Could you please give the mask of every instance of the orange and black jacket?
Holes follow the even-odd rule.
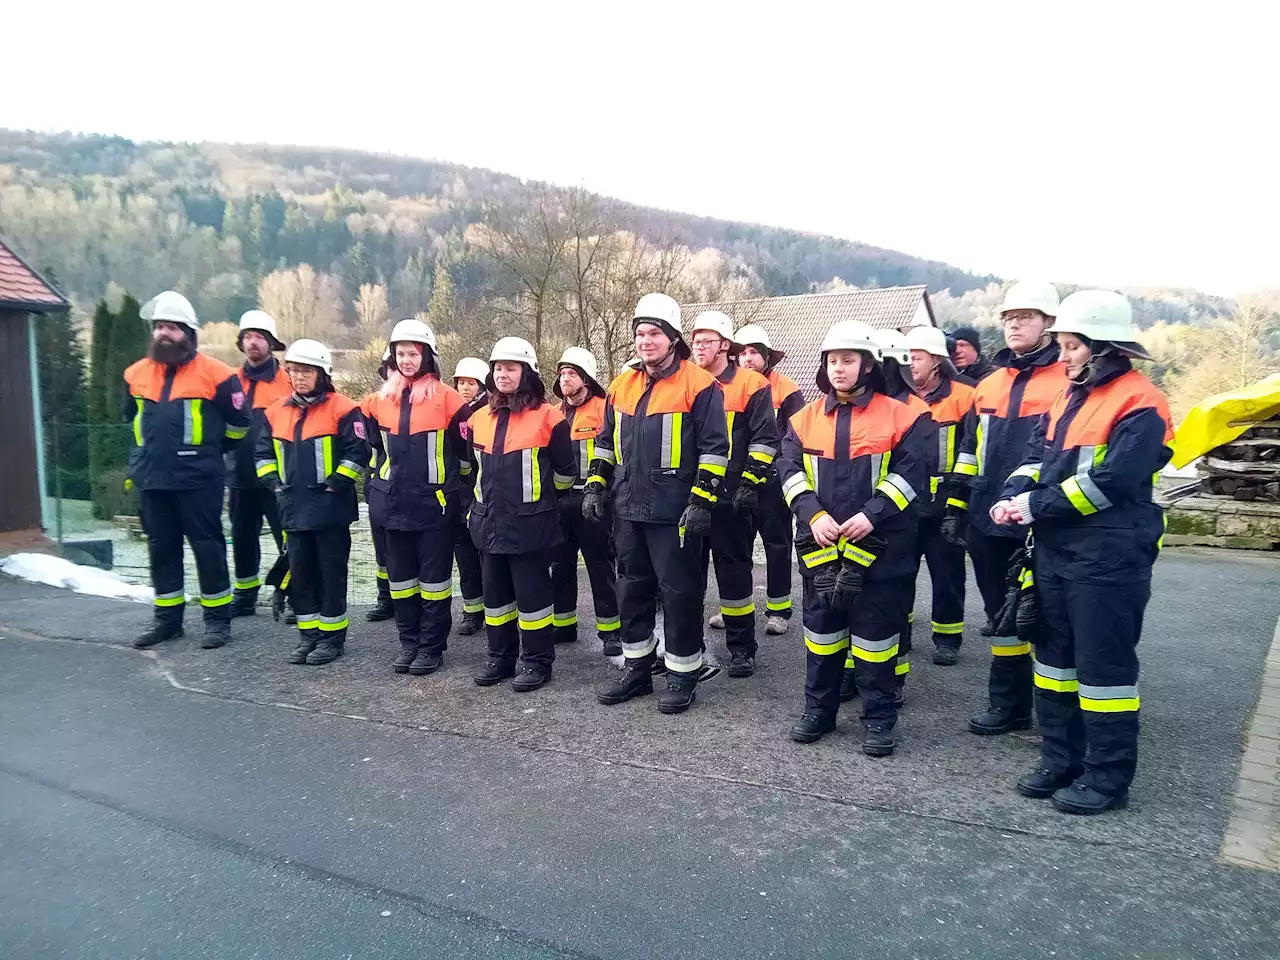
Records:
[[[291,383],[280,362],[273,356],[256,369],[246,363],[237,371],[250,418],[249,432],[242,443],[238,444],[229,459],[228,486],[242,489],[260,487],[261,481],[256,477],[255,456],[259,434],[266,428],[265,410],[278,400],[289,396],[292,392]]]
[[[722,390],[713,376],[687,360],[679,360],[656,375],[650,375],[642,366],[629,368],[615,378],[609,389],[604,418],[596,444],[591,481],[611,468],[614,516],[627,521],[676,524],[693,498],[713,508],[718,501],[717,489],[727,474],[729,445]]]
[[[1068,382],[1057,344],[1053,343],[1021,358],[1006,347],[995,356],[996,368],[981,381],[975,389],[972,406],[965,419],[954,476],[968,479],[967,507],[971,527],[984,535],[1022,539],[1026,532],[1006,525],[997,525],[989,516],[989,509],[999,498],[1006,479],[1018,466],[1039,420],[1063,394]],[[958,494],[951,498],[965,503],[964,495]]]
[[[313,400],[303,400],[293,394],[272,404],[265,413],[268,428],[260,434],[255,453],[256,471],[260,481],[277,491],[282,527],[287,531],[310,531],[348,525],[358,517],[356,483],[370,454],[363,414],[356,402],[339,393],[330,391]]]
[[[1039,422],[1021,464],[1007,481],[1001,497],[1024,496],[1035,534],[1037,565],[1044,564],[1064,579],[1092,583],[1148,581],[1164,530],[1164,512],[1152,499],[1155,477],[1172,456],[1173,423],[1165,396],[1142,374],[1134,370],[1126,357],[1099,357],[1096,381],[1089,385],[1072,384]]]
[[[563,542],[556,504],[559,492],[570,489],[574,481],[574,455],[568,425],[560,411],[544,401],[538,407],[517,412],[486,405],[472,415],[467,425],[476,457],[478,477],[475,501],[470,510],[469,526],[475,546],[482,551],[495,554],[522,554],[546,550]]]
[[[379,447],[375,447],[370,443],[371,451],[368,463],[368,470],[364,485],[365,500],[369,506],[370,522],[372,526],[381,526],[380,521],[375,518],[375,501],[379,501],[378,516],[385,512],[385,499],[389,486],[389,480],[381,479],[381,468],[386,458],[385,452]],[[377,395],[376,391],[365,396],[359,404],[362,413],[366,419],[367,438],[377,432],[369,423],[370,404]]]
[[[799,387],[793,380],[774,369],[769,371],[767,378],[770,384],[773,408],[777,417],[780,437],[784,436],[791,417],[805,405],[803,394]]]
[[[974,387],[942,375],[936,388],[923,397],[937,430],[937,446],[929,497],[922,496],[919,508],[923,516],[936,516],[943,513],[947,505],[960,509],[966,509],[966,478],[956,476],[956,466],[962,443],[966,417],[972,407]]]
[[[749,369],[729,364],[717,379],[721,384],[729,442],[729,462],[725,481],[720,495],[722,502],[742,481],[756,487],[764,484],[771,475],[780,444],[778,421],[773,408],[771,386],[764,376]]]
[[[410,402],[411,385],[397,397],[388,398],[377,392],[364,399],[363,406],[376,468],[372,479],[379,481],[367,495],[372,522],[387,529],[408,531],[432,529],[459,519],[464,484],[469,476],[469,448],[461,427],[465,420],[465,405],[454,387],[436,380],[433,395],[418,403]]]
[[[595,458],[596,440],[604,420],[606,402],[605,397],[593,392],[584,403],[575,407],[566,401],[560,410],[567,421],[570,439],[574,448],[575,467],[573,472],[574,480],[573,488],[579,491],[583,488],[589,475],[591,461]]]
[[[172,490],[224,486],[227,473],[224,455],[244,438],[250,425],[248,405],[236,372],[218,359],[196,352],[188,362],[173,367],[145,357],[124,370],[126,390],[122,408],[123,419],[132,421],[133,446],[129,454],[129,476],[139,490]]]
[[[840,524],[861,511],[872,523],[875,534],[886,541],[886,546],[870,565],[866,575],[872,580],[911,575],[916,567],[916,510],[913,503],[928,486],[932,427],[929,416],[882,393],[868,390],[849,402],[840,402],[833,392],[806,405],[792,417],[779,460],[783,496],[797,518],[796,541],[809,538],[812,519],[827,513]],[[831,549],[831,560],[839,553],[859,562],[864,555],[856,545],[843,543]]]

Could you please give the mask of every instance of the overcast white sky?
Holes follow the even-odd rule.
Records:
[[[1280,18],[1272,3],[832,3],[724,3],[535,3],[423,2],[150,4],[45,2],[13,5],[0,18],[6,92],[0,99],[0,127],[117,133],[135,139],[224,140],[344,146],[453,161],[590,189],[643,204],[838,235],[1009,277],[1030,276],[1090,284],[1191,286],[1226,295],[1280,283],[1280,85],[1275,44]]]

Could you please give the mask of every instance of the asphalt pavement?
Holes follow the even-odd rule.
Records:
[[[1096,818],[1068,818],[1011,792],[1011,781],[1037,758],[1034,735],[988,739],[965,733],[963,720],[981,705],[987,654],[968,637],[959,667],[933,667],[920,640],[896,756],[874,761],[858,752],[857,703],[834,736],[813,747],[790,743],[785,731],[802,704],[803,646],[795,635],[761,638],[760,673],[746,682],[720,677],[704,685],[690,714],[664,718],[652,698],[605,709],[591,695],[612,671],[593,637],[559,650],[554,683],[531,695],[476,688],[468,679],[483,657],[481,638],[452,638],[444,672],[426,679],[392,676],[393,628],[359,623],[347,657],[326,669],[285,665],[291,635],[265,617],[236,622],[237,641],[221,651],[200,651],[193,636],[143,654],[124,647],[149,617],[148,609],[0,579],[0,955],[18,957],[851,957],[1274,957],[1280,954],[1280,876],[1223,864],[1218,858],[1247,724],[1280,608],[1280,563],[1265,556],[1170,550],[1160,561],[1143,640],[1143,754],[1130,810]]]

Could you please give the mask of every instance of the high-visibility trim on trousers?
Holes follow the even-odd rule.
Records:
[[[452,579],[429,583],[420,583],[419,590],[421,597],[426,600],[437,601],[448,601],[452,595]]]
[[[766,610],[770,612],[791,611],[792,607],[792,600],[789,595],[782,598],[766,597]]]
[[[400,599],[406,599],[410,597],[419,590],[420,583],[417,578],[406,580],[389,582],[391,596],[393,600]]]
[[[703,657],[701,652],[688,656],[680,656],[664,651],[664,660],[668,670],[683,673],[687,673],[699,670],[703,664]]]
[[[624,657],[631,659],[638,659],[646,657],[653,653],[657,647],[657,641],[656,636],[650,636],[646,641],[638,643],[633,643],[625,641],[622,642]]]
[[[229,587],[227,590],[211,594],[201,594],[201,603],[203,607],[219,607],[228,604],[232,602],[232,591]]]
[[[1041,689],[1062,693],[1076,693],[1079,689],[1078,676],[1076,668],[1060,668],[1045,665],[1033,659],[1034,680],[1035,686]]]
[[[957,635],[962,634],[964,625],[963,621],[956,623],[944,623],[936,621],[931,621],[931,628],[934,633],[945,635]]]
[[[1079,700],[1081,709],[1086,711],[1108,713],[1132,712],[1140,710],[1140,700],[1137,685],[1099,686],[1079,684],[1078,689]]]
[[[723,616],[745,616],[754,614],[755,607],[753,598],[748,597],[740,600],[727,600],[722,598],[720,602],[720,610]]]
[[[235,579],[233,582],[234,589],[245,591],[260,588],[263,584],[262,576],[258,575],[247,579]]]
[[[880,641],[874,641],[855,635],[850,635],[851,652],[856,659],[872,662],[884,662],[896,658],[899,648],[899,636],[895,635]]]
[[[486,624],[492,626],[501,626],[518,618],[517,604],[513,601],[507,604],[494,608],[484,607]]]
[[[576,626],[578,622],[578,618],[576,612],[568,614],[553,614],[552,619],[552,627],[561,628]]]
[[[519,626],[524,630],[535,630],[545,628],[553,625],[554,615],[552,604],[535,611],[529,612],[518,611]]]
[[[349,618],[345,615],[339,616],[320,616],[318,619],[318,627],[321,632],[335,632],[341,630],[347,629],[349,625]]]
[[[994,638],[1012,640],[1012,643],[991,643],[991,655],[998,657],[1011,657],[1027,655],[1031,653],[1031,647],[1030,643],[1018,641],[1014,638]]]
[[[462,605],[464,613],[480,613],[484,611],[483,597],[471,598],[465,598],[464,596]]]
[[[154,605],[158,607],[171,607],[184,605],[186,600],[184,591],[180,590],[175,592],[164,594],[156,594],[154,598]]]
[[[808,650],[819,655],[830,655],[839,653],[850,645],[850,632],[846,630],[838,631],[831,633],[815,633],[806,628],[803,630],[805,644]]]
[[[614,632],[620,630],[621,626],[621,621],[620,617],[613,617],[615,618],[597,619],[596,624],[598,632]]]

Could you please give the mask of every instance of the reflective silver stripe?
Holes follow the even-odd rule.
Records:
[[[351,460],[344,459],[339,462],[339,467],[345,467],[359,474],[362,470],[361,465]]]
[[[192,401],[188,399],[183,401],[183,415],[184,419],[183,434],[183,443],[189,445],[194,443],[194,420],[192,406]]]
[[[379,468],[378,474],[381,479],[389,479],[391,474],[390,441],[390,435],[389,431],[384,429],[381,432],[383,443],[383,461]]]
[[[916,493],[909,483],[903,478],[895,472],[891,472],[884,477],[884,481],[889,483],[899,490],[908,502],[914,500]]]
[[[782,491],[784,498],[788,498],[802,490],[806,490],[811,489],[807,476],[803,473],[796,473],[785,480],[782,486]]]
[[[419,580],[415,578],[402,581],[389,581],[389,590],[397,591],[416,589],[419,585]]]
[[[1078,447],[1078,457],[1075,475],[1081,490],[1098,511],[1112,507],[1111,502],[1100,489],[1089,472],[1094,464],[1095,447],[1091,445]]]
[[[228,589],[214,593],[202,593],[201,596],[202,601],[210,601],[232,596],[232,589],[228,587]]]
[[[534,503],[533,478],[533,472],[537,467],[532,449],[523,449],[521,453],[521,474],[523,503]]]
[[[448,579],[444,581],[434,582],[420,582],[419,586],[422,591],[433,593],[437,593],[452,589],[452,579]]]
[[[578,467],[578,478],[585,479],[589,476],[591,452],[588,446],[592,441],[586,440],[581,440],[577,442],[579,448]]]
[[[491,608],[487,606],[484,609],[486,616],[498,617],[512,612],[516,612],[517,606],[514,601],[499,607]]]
[[[961,453],[957,455],[956,465],[967,465],[976,467],[977,463],[977,460],[975,455],[967,453]]]
[[[817,633],[812,631],[807,627],[803,629],[803,635],[805,640],[816,645],[825,646],[840,643],[850,638],[850,632],[846,629],[828,633]]]
[[[987,459],[987,450],[989,439],[991,420],[991,414],[981,414],[979,418],[979,442],[976,454],[976,464],[978,468],[978,475],[982,475]]]
[[[869,652],[884,652],[890,650],[899,643],[899,635],[893,635],[881,641],[874,641],[851,634],[850,636],[851,644],[856,647]]]
[[[953,465],[950,459],[952,444],[956,428],[954,424],[941,426],[938,431],[938,450],[937,473],[942,474],[950,472]]]
[[[261,460],[255,461],[255,471],[261,471],[265,468],[269,468],[272,470],[278,470],[277,461],[273,459],[269,460]]]
[[[594,454],[594,459],[601,460],[610,464],[616,465],[617,461],[612,447],[598,445],[595,449]]]
[[[729,458],[716,455],[705,454],[700,456],[698,460],[699,466],[719,466],[727,469],[729,462]]]
[[[778,453],[776,448],[766,444],[750,444],[748,448],[748,453],[761,453],[773,457]]]
[[[697,670],[702,666],[703,658],[701,651],[691,656],[678,656],[668,652],[664,652],[664,660],[668,670],[684,673],[688,673]]]
[[[441,431],[433,431],[426,432],[427,472],[427,481],[432,484],[441,484],[445,481],[440,475],[439,463],[438,461],[442,439]]]
[[[884,466],[885,453],[878,453],[870,456],[870,462],[871,484],[872,488],[879,484]]]
[[[553,471],[552,479],[555,486],[559,489],[567,488],[573,485],[575,479],[573,476],[561,474]]]
[[[1098,700],[1128,699],[1139,698],[1139,689],[1137,685],[1095,686],[1087,685],[1082,683],[1079,687],[1079,697]]]
[[[335,616],[326,616],[322,615],[318,617],[320,623],[335,624],[344,623],[348,618],[346,614]]]
[[[624,656],[631,659],[635,659],[647,656],[655,651],[657,646],[657,641],[656,636],[651,635],[648,639],[639,643],[630,643],[624,640],[622,644]]]
[[[325,469],[325,461],[323,445],[323,437],[318,437],[311,440],[314,450],[314,454],[316,477],[316,482],[320,483],[324,481],[327,475]]]
[[[662,416],[661,433],[660,466],[666,468],[671,467],[672,453],[673,414],[666,414]]]
[[[1077,679],[1077,670],[1074,668],[1061,668],[1053,667],[1043,664],[1037,660],[1033,660],[1033,664],[1034,672],[1039,675],[1051,679],[1061,681],[1072,681]]]
[[[549,605],[538,610],[530,612],[518,612],[518,618],[521,623],[532,623],[552,616],[554,612],[553,605]]]

